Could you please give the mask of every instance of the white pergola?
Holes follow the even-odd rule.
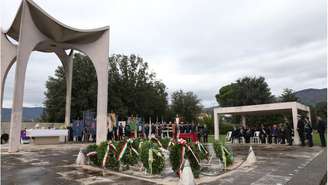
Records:
[[[300,144],[300,141],[299,136],[297,131],[298,113],[300,111],[304,111],[310,119],[310,109],[308,106],[301,104],[297,102],[284,102],[282,103],[273,103],[267,104],[249,105],[245,106],[227,107],[220,107],[214,108],[214,128],[215,140],[219,140],[219,124],[220,116],[223,115],[227,114],[236,115],[241,115],[242,119],[242,123],[245,127],[246,123],[246,115],[253,115],[274,114],[278,113],[287,114],[292,114],[293,122],[294,136],[294,140],[295,144]]]
[[[34,51],[47,52],[53,52],[58,56],[64,67],[66,80],[66,101],[65,122],[67,126],[70,122],[71,93],[73,61],[73,50],[81,52],[87,55],[91,60],[95,68],[98,82],[97,97],[97,144],[106,140],[107,130],[107,110],[108,66],[109,44],[109,26],[96,29],[83,30],[70,27],[60,22],[47,13],[31,0],[23,0],[19,8],[12,24],[9,29],[5,31],[1,30],[1,108],[2,104],[4,87],[6,77],[12,65],[16,62],[15,78],[12,109],[9,138],[9,152],[14,152],[18,151],[20,142],[20,136],[22,116],[22,107],[24,94],[25,74],[30,54]],[[17,44],[10,41],[9,37],[17,42]]]

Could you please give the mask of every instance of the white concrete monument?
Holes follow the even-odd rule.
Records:
[[[65,122],[68,126],[70,122],[71,90],[72,76],[73,61],[72,63],[73,50],[79,51],[87,55],[91,60],[95,68],[98,82],[97,107],[97,144],[106,140],[107,131],[106,127],[107,115],[107,99],[108,77],[109,32],[109,26],[97,29],[83,30],[73,28],[63,24],[48,14],[31,0],[22,0],[21,4],[10,28],[5,31],[1,30],[1,108],[2,105],[4,85],[7,74],[13,64],[16,62],[15,80],[13,96],[13,103],[11,119],[9,146],[9,152],[14,152],[18,151],[20,142],[20,136],[22,117],[22,108],[24,92],[25,75],[29,57],[32,51],[48,52],[52,52],[56,54],[63,64],[67,81],[66,86],[66,105]],[[18,42],[18,45],[12,43],[8,38],[9,37]]]

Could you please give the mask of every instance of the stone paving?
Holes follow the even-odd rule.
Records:
[[[112,184],[122,185],[129,184],[138,185],[159,184],[163,184],[159,181],[155,182],[138,178],[132,178],[128,176],[117,175],[97,170],[91,170],[75,166],[74,163],[80,147],[87,146],[82,144],[63,144],[61,145],[23,145],[21,152],[13,154],[6,153],[6,146],[1,146],[1,184],[7,185],[39,185],[48,184],[46,185],[77,184],[93,185]],[[257,161],[255,165],[250,167],[244,167],[242,166],[237,169],[215,177],[197,179],[198,184],[213,184],[228,185],[237,184],[244,185],[297,184],[316,185],[321,181],[327,170],[326,159],[327,152],[320,147],[308,147],[272,145],[253,145],[253,149],[257,157]],[[249,145],[233,145],[232,147],[235,154],[246,158],[248,151]]]
[[[254,145],[253,149],[257,157],[257,161],[255,165],[250,167],[241,167],[235,170],[222,175],[216,180],[212,182],[202,183],[205,184],[236,185],[234,184],[243,185],[271,185],[294,184],[296,183],[290,183],[295,177],[303,179],[309,178],[307,175],[299,176],[302,170],[307,169],[311,171],[309,168],[317,168],[317,174],[319,170],[321,175],[319,182],[312,181],[311,184],[304,183],[300,180],[298,185],[319,185],[320,180],[323,178],[327,171],[326,161],[326,152],[320,147],[314,147],[310,148],[308,147],[292,146],[270,145]],[[249,146],[234,145],[232,148],[236,155],[246,155]],[[309,167],[309,163],[318,157],[319,155],[321,164],[322,165]]]

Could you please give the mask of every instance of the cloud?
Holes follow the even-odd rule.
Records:
[[[158,77],[167,85],[169,93],[181,89],[195,92],[202,99],[202,103],[206,106],[217,105],[214,96],[221,86],[228,84],[245,75],[265,77],[275,95],[279,95],[284,87],[292,88],[297,91],[306,88],[325,88],[327,83],[327,50],[326,46],[327,20],[326,0],[311,1],[303,0],[239,1],[197,1],[183,0],[179,1],[169,0],[161,1],[135,0],[102,0],[96,3],[90,0],[52,1],[35,0],[39,5],[59,20],[74,27],[83,28],[92,28],[110,24],[110,53],[138,54],[145,59]],[[48,76],[53,74],[55,68],[61,63],[54,57],[44,56],[37,58],[41,54],[37,53],[29,65],[29,70],[32,76],[27,78],[24,103],[34,105],[41,105],[43,98],[44,84]],[[5,25],[9,25],[10,19],[14,16],[13,12],[18,7],[19,1],[6,0],[4,15]],[[5,92],[5,106],[11,98],[12,87],[8,85]],[[7,82],[12,81],[12,78],[8,78]]]

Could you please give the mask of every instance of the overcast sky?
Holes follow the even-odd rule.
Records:
[[[216,105],[215,95],[221,87],[232,82],[245,75],[256,76],[264,76],[275,95],[279,95],[285,87],[297,90],[308,88],[326,88],[327,84],[327,24],[327,6],[325,0],[310,1],[306,0],[238,0],[234,1],[226,0],[215,1],[203,0],[163,0],[159,1],[143,0],[55,0],[35,0],[35,2],[55,18],[68,25],[78,28],[92,28],[110,25],[110,53],[136,54],[144,58],[148,62],[150,67],[166,85],[169,93],[179,89],[196,92],[205,107]],[[55,70],[60,63],[54,54],[48,54],[33,52],[30,58],[27,73],[25,87],[24,106],[40,106],[44,100],[45,83],[49,76],[53,75]],[[21,0],[1,0],[2,27],[6,30],[10,26]],[[12,103],[14,72],[14,66],[8,76],[5,87],[4,107],[10,107]]]

